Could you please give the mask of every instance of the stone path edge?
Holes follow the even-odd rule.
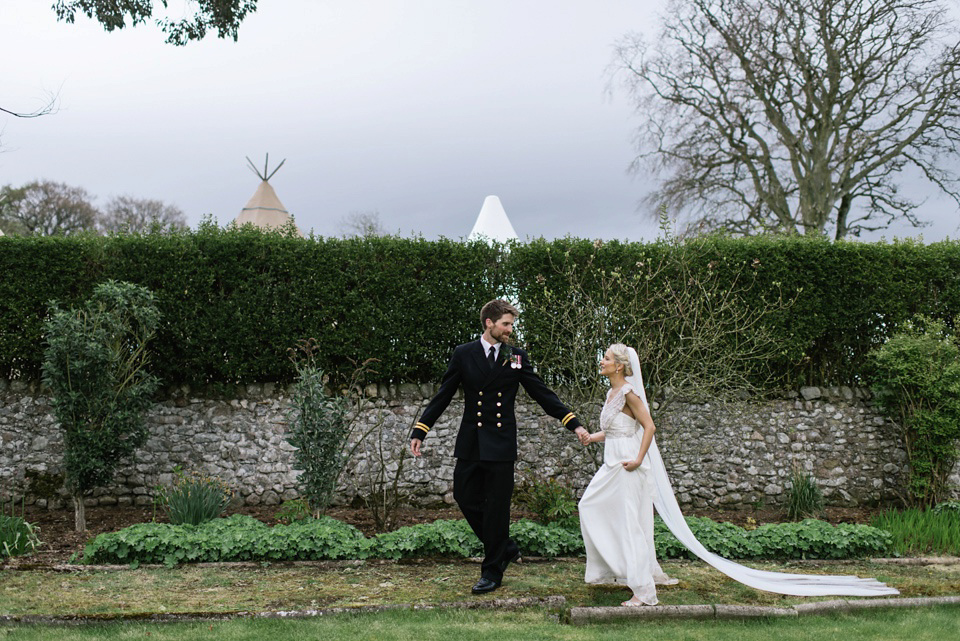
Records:
[[[683,605],[628,607],[575,607],[570,609],[570,622],[574,625],[580,625],[625,620],[666,620],[670,619],[695,620],[721,620],[763,618],[795,618],[878,608],[923,607],[946,605],[960,605],[960,596],[940,597],[865,599],[840,599],[802,604],[789,607],[749,606],[715,604],[711,605]]]

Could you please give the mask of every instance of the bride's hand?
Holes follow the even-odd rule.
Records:
[[[622,465],[626,471],[631,472],[637,469],[641,464],[641,462],[636,460],[631,460],[629,461],[623,461]]]

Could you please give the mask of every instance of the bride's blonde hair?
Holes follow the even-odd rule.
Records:
[[[623,372],[624,376],[632,376],[633,374],[629,361],[628,348],[625,344],[619,343],[610,345],[609,349],[615,363],[624,367]]]

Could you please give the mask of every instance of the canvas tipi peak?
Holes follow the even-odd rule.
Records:
[[[252,224],[263,229],[281,229],[292,222],[292,217],[277,196],[269,181],[284,164],[285,159],[278,164],[272,172],[268,172],[269,153],[267,154],[264,169],[262,174],[247,156],[248,165],[261,180],[260,184],[254,194],[235,219],[235,224],[239,226],[248,223]],[[297,231],[302,237],[302,233],[297,227]]]
[[[504,243],[510,240],[516,240],[518,237],[504,209],[498,196],[488,195],[485,199],[474,226],[467,240],[485,239]]]

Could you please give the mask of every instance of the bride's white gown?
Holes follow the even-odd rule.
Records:
[[[649,605],[658,603],[655,584],[672,584],[678,582],[664,574],[656,559],[653,535],[653,480],[649,457],[635,471],[627,472],[621,462],[635,459],[640,448],[644,428],[633,418],[622,412],[625,402],[625,393],[633,388],[628,383],[609,395],[600,417],[601,428],[605,435],[603,464],[591,481],[579,503],[580,522],[587,556],[585,579],[586,583],[627,585],[639,600]]]
[[[655,585],[677,582],[665,575],[656,560],[653,538],[653,506],[675,538],[702,560],[737,581],[754,588],[781,594],[804,596],[846,595],[853,596],[879,596],[900,594],[897,590],[873,579],[850,576],[793,574],[758,570],[741,565],[710,552],[698,541],[686,522],[677,502],[655,439],[651,444],[641,466],[631,473],[622,468],[622,462],[635,459],[639,451],[644,427],[622,411],[627,391],[635,391],[645,406],[647,402],[635,352],[630,348],[631,364],[636,375],[628,378],[635,380],[609,393],[600,418],[601,428],[605,433],[604,462],[583,494],[579,505],[581,528],[587,555],[585,581],[589,583],[615,583],[629,586],[639,600],[651,605],[657,603]]]

